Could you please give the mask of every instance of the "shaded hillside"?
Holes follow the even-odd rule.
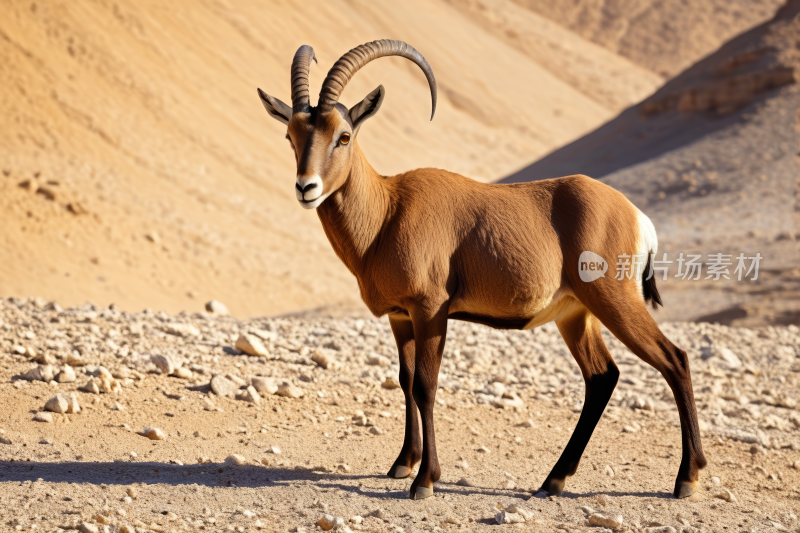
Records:
[[[660,236],[660,249],[676,256],[680,253],[760,253],[765,258],[758,283],[668,281],[665,289],[667,308],[658,315],[666,319],[703,319],[733,323],[800,323],[800,258],[796,239],[800,237],[797,194],[800,177],[796,154],[800,148],[800,88],[796,82],[800,66],[800,49],[796,46],[800,28],[800,1],[792,0],[769,22],[733,40],[665,85],[657,93],[593,132],[502,181],[511,182],[581,173],[596,177],[623,192],[653,219]]]
[[[588,40],[598,44],[661,76],[672,77],[713,51],[726,41],[758,24],[771,18],[782,4],[782,0],[685,0],[681,1],[641,0],[562,0],[556,2],[543,0],[512,0],[516,4],[548,18]]]

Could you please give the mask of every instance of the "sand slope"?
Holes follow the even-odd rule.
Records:
[[[0,145],[0,295],[40,295],[71,304],[89,299],[103,305],[114,302],[126,309],[198,310],[205,299],[223,299],[236,315],[272,314],[336,305],[361,307],[355,282],[332,253],[314,214],[298,209],[293,192],[294,163],[280,124],[268,118],[255,95],[256,85],[284,100],[289,100],[288,68],[295,49],[304,42],[315,47],[320,64],[312,69],[312,94],[317,94],[325,72],[340,54],[357,44],[377,38],[402,38],[417,47],[432,64],[440,86],[440,104],[435,121],[428,122],[429,98],[422,73],[398,57],[369,65],[355,78],[341,100],[351,105],[381,82],[389,93],[380,114],[362,132],[359,140],[376,169],[388,175],[419,166],[443,167],[481,180],[494,180],[588,131],[653,91],[662,82],[659,76],[511,2],[488,3],[489,13],[476,12],[454,0],[377,5],[368,2],[238,3],[216,0],[193,3],[138,2],[136,8],[84,1],[36,3],[4,2],[0,31],[0,80],[2,87]]]
[[[165,7],[159,3],[141,3],[136,9],[86,2],[36,4],[9,3],[0,22],[0,79],[6,89],[0,108],[1,211],[0,290],[2,294],[38,294],[73,304],[87,298],[130,308],[198,309],[204,299],[222,298],[237,315],[277,313],[345,301],[359,305],[356,284],[331,251],[314,214],[298,209],[293,192],[294,163],[280,124],[268,118],[255,94],[256,85],[288,102],[290,58],[301,43],[315,45],[320,64],[312,70],[312,93],[317,94],[325,73],[338,56],[359,43],[386,37],[405,39],[424,53],[434,67],[441,93],[436,121],[428,122],[430,103],[423,75],[404,59],[387,59],[366,68],[352,83],[341,100],[352,105],[381,82],[388,88],[387,102],[359,139],[375,167],[388,175],[419,166],[444,167],[482,180],[495,178],[597,125],[618,109],[597,102],[442,2],[378,7],[368,2],[238,5],[218,1]],[[650,75],[627,98],[631,101],[649,92],[660,80]],[[601,76],[608,80],[627,75],[619,62]],[[642,69],[626,64],[633,78]],[[520,109],[518,95],[526,95],[527,104]],[[20,182],[36,180],[23,189]]]
[[[588,40],[598,44],[662,76],[672,77],[705,55],[712,52],[723,42],[771,17],[782,4],[782,0],[685,0],[681,1],[639,0],[564,0],[556,2],[541,0],[511,0],[516,4],[548,18]]]

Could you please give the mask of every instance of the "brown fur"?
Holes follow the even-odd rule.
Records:
[[[440,169],[419,169],[391,177],[380,176],[363,157],[346,111],[339,103],[336,113],[295,113],[287,126],[298,161],[298,177],[320,175],[327,198],[317,209],[324,230],[336,254],[357,278],[362,299],[376,316],[389,315],[400,356],[400,380],[407,407],[405,444],[388,475],[405,478],[420,459],[419,473],[411,487],[411,498],[429,496],[440,475],[432,416],[448,317],[469,320],[497,327],[519,328],[536,326],[554,320],[586,380],[586,403],[574,434],[542,487],[548,493],[560,493],[567,477],[575,473],[581,455],[620,375],[600,335],[601,323],[636,354],[661,372],[674,392],[679,409],[683,439],[683,456],[673,493],[679,498],[692,494],[705,461],[701,446],[687,356],[664,336],[646,310],[641,287],[633,280],[616,281],[614,267],[618,254],[637,254],[639,225],[636,209],[621,193],[583,175],[512,185],[486,185]],[[586,284],[578,277],[578,258],[585,249],[602,255],[611,266],[605,277]],[[353,134],[348,146],[336,143],[343,131]],[[415,416],[417,408],[422,416],[421,432]]]

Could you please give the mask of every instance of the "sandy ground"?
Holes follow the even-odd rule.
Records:
[[[1,303],[0,417],[0,529],[21,531],[132,526],[138,531],[313,531],[324,514],[342,518],[353,531],[435,531],[444,530],[603,531],[587,523],[587,516],[598,513],[621,522],[620,531],[795,531],[800,525],[800,456],[798,396],[800,330],[795,327],[748,329],[685,323],[664,325],[665,332],[690,355],[708,467],[701,473],[700,492],[690,500],[675,500],[670,495],[680,456],[678,416],[664,380],[608,335],[606,341],[623,375],[579,467],[562,497],[531,497],[558,457],[578,417],[583,397],[583,380],[552,325],[529,332],[501,332],[465,323],[451,323],[437,398],[437,442],[443,473],[431,499],[408,501],[410,481],[384,477],[402,444],[403,394],[380,385],[397,374],[393,342],[386,321],[353,319],[254,319],[246,322],[205,315],[131,314],[87,305],[63,311],[40,300],[5,300]],[[52,422],[35,422],[49,398],[56,394],[74,395],[82,410],[76,414],[51,414]],[[24,372],[44,370],[30,359],[34,356],[60,374],[70,364],[77,374],[75,382],[51,383],[21,379]],[[111,372],[106,385],[120,391],[97,394],[79,391],[92,376]],[[495,515],[515,504],[528,516],[524,523],[498,526]],[[244,333],[266,357],[247,356],[233,346]],[[277,396],[267,386],[286,384],[301,398]],[[162,430],[165,440],[151,440],[136,433],[149,426]],[[252,383],[262,389],[257,404],[245,387]],[[326,370],[313,361],[322,355],[331,363]],[[241,398],[225,397],[224,385]]]

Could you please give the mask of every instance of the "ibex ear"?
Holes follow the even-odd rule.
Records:
[[[348,114],[353,126],[354,132],[356,132],[364,121],[377,113],[383,101],[385,94],[385,88],[381,85],[370,93],[358,104],[354,106],[349,110]]]
[[[287,125],[292,115],[292,108],[283,102],[276,98],[272,97],[264,92],[260,88],[256,90],[268,114],[277,120]]]

